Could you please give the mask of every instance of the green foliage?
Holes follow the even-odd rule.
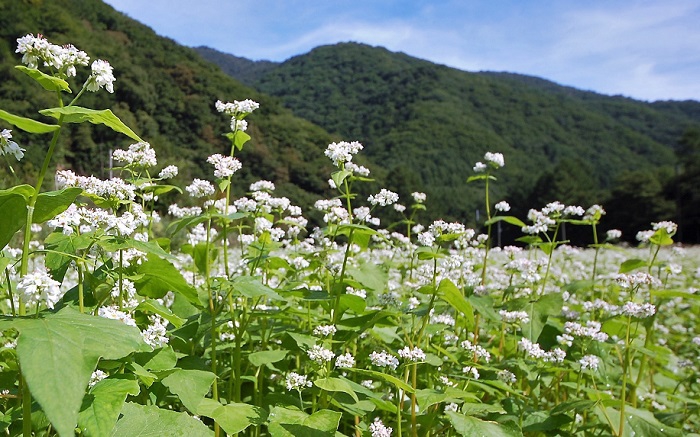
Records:
[[[78,415],[88,381],[100,358],[107,359],[118,359],[146,347],[137,329],[116,321],[82,314],[71,308],[66,308],[61,311],[38,318],[26,319],[8,319],[0,321],[0,330],[15,328],[19,333],[17,351],[22,373],[33,395],[41,406],[47,417],[61,435],[72,435],[78,420]]]
[[[114,94],[87,93],[81,97],[81,106],[99,108],[100,112],[80,115],[118,130],[100,128],[87,130],[80,125],[66,127],[57,149],[58,166],[104,178],[108,177],[109,155],[114,148],[125,148],[128,144],[120,132],[127,133],[135,142],[144,137],[158,150],[159,157],[181,167],[176,185],[183,185],[195,177],[211,179],[211,166],[204,161],[212,153],[227,153],[231,144],[217,133],[228,130],[228,121],[216,111],[213,104],[217,99],[228,100],[251,98],[261,103],[262,111],[250,118],[253,147],[239,153],[245,167],[234,181],[234,192],[244,193],[251,182],[261,179],[275,179],[280,194],[296,199],[306,208],[324,193],[330,167],[327,159],[317,152],[334,139],[324,131],[292,115],[273,99],[247,88],[200,58],[193,50],[177,45],[174,41],[159,37],[151,30],[97,0],[67,0],[32,2],[1,0],[0,5],[0,84],[0,118],[30,132],[48,132],[56,128],[37,117],[34,102],[44,108],[55,106],[45,91],[33,84],[34,80],[13,67],[20,59],[14,52],[17,38],[29,33],[41,33],[57,44],[70,43],[96,57],[109,60],[116,78]],[[32,175],[31,169],[40,167],[46,140],[14,131],[15,139],[26,151],[25,160],[14,167],[30,182]],[[139,136],[130,133],[112,123],[111,112],[127,125],[137,127]],[[8,183],[9,178],[3,169],[0,173],[0,189]],[[75,78],[74,88],[80,88],[85,76]],[[57,116],[59,108],[50,111]]]

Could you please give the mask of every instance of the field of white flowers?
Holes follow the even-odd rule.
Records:
[[[363,146],[356,142],[331,143],[324,152],[337,168],[328,181],[338,195],[315,203],[326,225],[311,230],[301,208],[276,194],[273,181],[256,181],[246,193],[231,192],[231,180],[244,164],[234,156],[248,141],[246,117],[259,107],[254,101],[215,102],[216,109],[231,120],[230,153],[210,155],[211,180],[195,180],[182,189],[168,183],[179,170],[157,160],[156,151],[109,111],[76,106],[83,92],[113,91],[115,79],[107,61],[94,60],[89,76],[74,97],[66,99],[77,67],[89,65],[89,56],[72,46],[55,46],[40,36],[27,35],[17,40],[24,65],[16,67],[58,98],[56,107],[39,111],[57,121],[48,125],[0,110],[0,120],[29,133],[52,134],[45,161],[35,185],[17,185],[0,191],[0,291],[4,298],[0,304],[0,430],[8,435],[83,435],[98,436],[169,435],[376,436],[589,436],[670,436],[700,433],[699,305],[700,248],[674,245],[675,223],[662,221],[638,233],[639,248],[618,245],[619,231],[605,228],[605,212],[600,206],[538,205],[525,218],[510,216],[507,201],[490,198],[490,189],[507,157],[491,152],[465,172],[465,182],[483,186],[487,224],[478,232],[459,223],[429,221],[423,192],[404,200],[385,188],[368,198],[359,198],[356,185],[371,182],[370,170],[352,162]],[[57,170],[55,191],[41,192],[63,124],[86,122],[105,125],[135,141],[113,155],[116,178],[105,180]],[[496,224],[521,228],[519,246],[494,247],[491,230]],[[573,248],[560,239],[562,225],[590,228],[588,248]],[[0,139],[0,151],[9,166],[23,157],[23,149],[5,128]],[[381,223],[381,208],[392,208],[405,216],[400,223]],[[159,196],[179,191],[181,204],[161,205]]]

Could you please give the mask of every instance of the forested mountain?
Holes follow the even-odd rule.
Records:
[[[262,75],[278,66],[280,63],[263,60],[259,61],[255,61],[229,54],[204,46],[194,48],[203,58],[217,65],[227,74],[248,85],[253,85],[258,78]]]
[[[514,213],[522,217],[528,209],[556,199],[586,206],[594,202],[621,201],[643,192],[638,210],[625,210],[642,224],[629,223],[630,228],[673,216],[679,195],[674,173],[682,170],[675,152],[679,139],[691,128],[699,125],[700,103],[693,101],[647,103],[617,96],[610,97],[558,85],[542,79],[508,73],[470,73],[354,42],[321,47],[281,63],[245,60],[200,47],[198,53],[222,66],[230,75],[200,57],[195,50],[181,46],[97,0],[0,0],[0,108],[38,119],[37,110],[56,105],[51,95],[38,89],[33,82],[12,67],[17,63],[16,38],[27,33],[44,34],[53,43],[71,43],[95,57],[107,59],[115,68],[115,94],[89,94],[80,102],[87,107],[111,109],[157,150],[162,165],[175,164],[181,166],[180,185],[196,177],[210,177],[206,157],[229,147],[221,136],[228,128],[228,120],[215,111],[213,101],[252,98],[262,105],[250,118],[253,141],[239,156],[244,164],[235,188],[240,195],[251,181],[262,178],[274,180],[280,193],[307,208],[317,197],[330,195],[326,181],[332,168],[322,152],[331,140],[359,140],[366,146],[361,158],[367,160],[378,182],[368,191],[383,186],[397,191],[405,200],[412,191],[426,191],[429,218],[459,219],[473,226],[477,208],[483,213],[482,187],[464,182],[487,150],[505,153],[507,163],[494,187],[492,199],[506,199],[516,207]],[[104,177],[110,149],[128,146],[128,141],[108,129],[80,124],[63,137],[57,165]],[[15,138],[29,151],[18,173],[31,180],[49,139],[17,133]],[[0,184],[7,186],[11,177],[0,169]],[[74,89],[81,85],[84,75],[75,81]]]
[[[519,214],[555,199],[585,205],[626,196],[617,185],[631,178],[641,179],[636,185],[650,185],[657,202],[643,202],[633,213],[640,223],[626,223],[630,226],[647,226],[649,219],[671,218],[674,209],[672,200],[662,200],[666,184],[672,180],[677,159],[674,152],[683,133],[700,123],[700,101],[646,103],[619,96],[608,96],[564,86],[542,79],[518,74],[489,72],[470,73],[364,44],[343,43],[317,48],[306,54],[294,57],[272,68],[261,69],[254,81],[249,74],[245,79],[258,90],[277,97],[298,116],[305,118],[344,138],[361,141],[370,160],[386,169],[388,187],[406,192],[420,188],[427,192],[429,209],[440,217],[473,219],[476,209],[481,208],[482,189],[464,184],[473,164],[488,150],[505,153],[506,163],[496,189],[498,198],[505,198],[515,204]]]
[[[86,93],[79,102],[83,106],[99,109],[109,108],[156,149],[161,167],[172,163],[180,166],[179,184],[183,186],[194,177],[213,179],[212,168],[205,160],[211,153],[227,153],[231,143],[221,135],[229,130],[230,119],[215,111],[215,100],[232,101],[250,98],[260,102],[260,110],[249,117],[252,140],[239,156],[244,166],[235,179],[237,195],[242,195],[251,181],[259,179],[275,180],[280,195],[287,195],[299,204],[308,205],[325,193],[331,166],[323,154],[326,145],[334,139],[322,129],[295,116],[272,98],[243,85],[200,57],[194,50],[179,45],[169,39],[158,36],[149,28],[131,19],[98,0],[0,0],[0,109],[45,121],[36,111],[57,105],[55,96],[41,89],[30,78],[13,68],[22,57],[15,53],[17,38],[28,33],[43,34],[54,44],[73,44],[95,58],[107,59],[115,69],[115,93]],[[68,126],[70,131],[62,136],[57,165],[74,169],[78,172],[105,177],[110,149],[126,148],[131,141],[108,129],[86,124]],[[27,149],[26,159],[15,168],[22,177],[33,180],[33,173],[40,166],[50,138],[46,136],[25,135],[15,129],[13,138]],[[0,171],[0,188],[14,183],[3,165]],[[89,67],[71,83],[74,92],[80,89]]]

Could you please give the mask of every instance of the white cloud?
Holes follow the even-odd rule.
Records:
[[[112,4],[151,26],[158,32],[186,45],[208,45],[223,51],[253,59],[283,60],[308,51],[317,46],[344,41],[354,41],[383,46],[393,51],[402,51],[410,55],[470,71],[493,70],[535,75],[564,84],[609,94],[622,94],[642,99],[700,98],[700,53],[697,49],[700,45],[700,8],[694,0],[615,2],[591,0],[585,2],[565,0],[555,3],[498,0],[487,2],[445,1],[430,3],[406,1],[396,2],[362,0],[330,2],[263,0],[247,3],[212,0],[191,1],[141,0],[107,0]]]

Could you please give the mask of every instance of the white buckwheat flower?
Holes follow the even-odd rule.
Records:
[[[664,229],[665,230],[667,234],[672,235],[677,231],[677,225],[675,222],[669,221],[660,221],[662,222],[652,223],[652,228],[655,232],[656,231],[660,229]]]
[[[503,370],[498,371],[497,375],[498,379],[506,383],[510,384],[514,384],[517,380],[516,376],[511,372],[505,369]]]
[[[622,235],[622,231],[617,229],[611,229],[607,231],[606,232],[606,240],[610,241],[619,239]]]
[[[239,160],[233,157],[229,156],[224,156],[220,154],[215,154],[208,157],[207,162],[215,166],[215,170],[214,175],[218,178],[226,178],[232,176],[234,173],[242,168],[242,165]]]
[[[100,307],[98,311],[98,316],[106,318],[120,321],[130,326],[136,327],[136,323],[132,316],[124,312],[119,310],[117,306],[108,306],[104,307]]]
[[[142,167],[152,167],[157,165],[156,155],[155,151],[148,142],[138,142],[129,146],[128,150],[124,150],[118,149],[113,152],[113,157],[115,161],[122,162],[129,164],[135,164]]]
[[[512,311],[500,310],[499,313],[501,316],[503,321],[507,323],[529,323],[529,314],[524,311]]]
[[[169,165],[161,170],[158,176],[159,178],[164,179],[169,179],[173,178],[178,175],[179,170],[177,166],[173,165]]]
[[[208,181],[200,179],[195,178],[191,184],[185,188],[186,190],[192,197],[199,198],[207,196],[214,194],[215,190],[214,186]]]
[[[329,144],[324,154],[333,161],[334,165],[341,167],[342,164],[352,161],[353,156],[363,149],[363,145],[357,141],[349,142],[341,141],[343,142]]]
[[[0,133],[0,156],[7,155],[13,155],[18,162],[23,158],[26,149],[20,148],[16,142],[10,140],[12,137],[11,130],[3,129]]]
[[[373,422],[369,426],[369,430],[371,434],[371,437],[391,437],[393,430],[391,427],[386,427],[383,423],[379,418],[375,418]]]
[[[382,352],[378,352],[374,351],[370,354],[370,359],[372,364],[379,367],[389,367],[394,370],[398,367],[399,363],[398,359],[392,355],[383,350]]]
[[[95,92],[103,87],[110,93],[114,93],[113,84],[116,79],[114,78],[111,65],[106,61],[97,59],[91,64],[92,73],[87,81],[86,88],[88,91]]]
[[[332,335],[336,333],[337,331],[335,325],[320,325],[316,327],[315,327],[313,331],[314,335],[323,337]]]
[[[286,387],[288,391],[295,390],[300,391],[307,387],[312,387],[312,382],[308,380],[307,376],[299,374],[295,372],[290,372],[286,377]]]
[[[37,269],[37,270],[27,274],[21,279],[17,285],[17,292],[26,304],[31,305],[35,305],[40,302],[45,302],[48,308],[53,309],[55,304],[59,301],[63,294],[60,289],[60,283],[51,278],[47,271],[43,269]]]
[[[375,195],[370,195],[367,200],[373,205],[377,205],[386,206],[390,205],[398,201],[399,197],[397,193],[382,188],[379,193]]]
[[[420,348],[416,347],[412,349],[408,347],[404,347],[398,351],[399,356],[405,360],[410,361],[417,362],[421,362],[425,360],[426,356],[424,352]]]
[[[484,160],[491,165],[496,168],[500,168],[504,166],[505,165],[504,158],[503,154],[499,153],[497,153],[487,152],[484,156]]]
[[[151,324],[141,333],[143,338],[146,343],[155,349],[162,347],[168,344],[169,340],[166,334],[167,333],[166,328],[167,323],[164,319],[157,315],[154,315],[150,317]]]
[[[340,368],[353,368],[355,365],[355,360],[353,356],[349,353],[344,354],[340,355],[336,358],[335,364],[335,367]]]
[[[585,355],[578,361],[581,366],[581,370],[589,369],[593,371],[597,370],[599,365],[600,361],[599,357],[592,355]]]
[[[216,101],[215,106],[216,110],[230,116],[234,117],[248,114],[254,111],[259,108],[259,103],[249,99],[241,101],[227,102],[225,103],[219,100]]]
[[[653,304],[649,303],[640,304],[633,302],[627,302],[622,306],[621,311],[622,314],[633,318],[645,318],[653,316],[656,312],[656,308]]]
[[[323,364],[331,361],[336,355],[330,350],[326,349],[323,347],[315,344],[312,348],[307,351],[307,354],[311,360],[315,361],[319,364]]]
[[[108,374],[101,370],[97,369],[92,373],[89,383],[89,387],[91,388],[95,385],[100,381],[108,377]]]
[[[496,210],[502,212],[506,212],[510,211],[511,207],[508,202],[505,201],[501,201],[496,204],[495,207]]]

